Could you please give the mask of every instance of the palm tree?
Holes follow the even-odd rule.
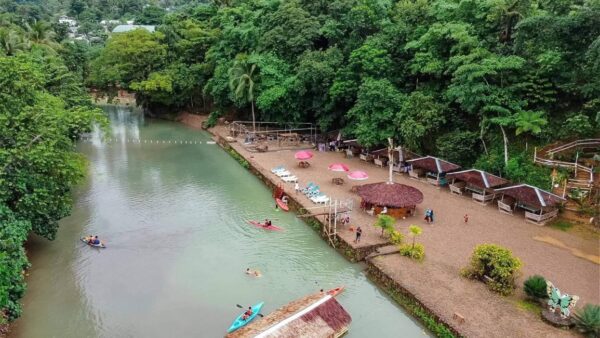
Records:
[[[414,249],[416,237],[420,235],[422,233],[422,229],[418,226],[414,225],[410,225],[409,228],[409,230],[413,238],[413,241],[411,250],[413,250]]]
[[[253,130],[254,134],[256,132],[255,123],[254,100],[254,73],[257,65],[248,63],[247,60],[237,59],[229,70],[228,73],[230,81],[229,82],[230,89],[234,91],[236,99],[240,99],[245,101],[251,103],[252,120]]]
[[[547,125],[548,121],[544,116],[544,112],[534,111],[522,111],[517,114],[515,119],[516,131],[517,136],[523,133],[538,134],[542,131],[543,126]],[[528,143],[526,138],[526,150],[527,148],[527,143]]]
[[[58,45],[55,40],[56,33],[52,29],[49,23],[42,21],[35,21],[32,25],[26,24],[27,34],[30,41],[36,44],[50,47],[51,49],[55,49]]]
[[[10,29],[0,28],[0,50],[3,50],[5,55],[10,56],[14,55],[18,51],[25,50],[29,49],[30,45],[29,41],[21,35],[16,31]]]

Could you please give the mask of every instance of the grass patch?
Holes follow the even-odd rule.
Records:
[[[517,300],[516,303],[517,307],[522,310],[533,313],[537,315],[541,315],[542,309],[541,305],[537,302],[530,300]]]
[[[561,219],[551,223],[550,226],[550,227],[563,231],[567,231],[573,227],[573,224],[565,220]]]

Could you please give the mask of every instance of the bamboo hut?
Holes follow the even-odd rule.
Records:
[[[365,210],[372,210],[374,214],[379,214],[386,210],[388,215],[398,218],[402,218],[414,215],[416,209],[416,205],[423,201],[423,195],[421,191],[413,187],[404,184],[385,182],[381,182],[359,186],[356,191],[362,200],[361,205]]]
[[[471,192],[472,198],[475,202],[482,204],[493,201],[496,196],[494,189],[507,185],[509,181],[505,179],[478,169],[471,169],[450,173],[445,176],[450,182],[449,187],[452,194],[463,195],[464,192]]]
[[[558,216],[558,206],[566,201],[564,198],[536,187],[525,184],[518,185],[497,189],[495,193],[502,193],[502,198],[498,202],[499,211],[512,215],[515,209],[518,208],[525,210],[525,217],[526,221],[541,225]]]
[[[442,186],[448,183],[445,177],[445,174],[462,168],[458,165],[432,156],[427,156],[406,161],[411,165],[411,169],[408,174],[413,178],[418,179],[423,173],[424,170],[427,180],[427,182],[437,186]]]
[[[270,338],[314,337],[319,338],[339,337],[346,333],[352,320],[349,314],[336,300],[332,295],[328,294],[318,293],[301,298],[290,303],[268,315],[261,319],[257,319],[246,326],[224,337],[229,338],[239,338],[243,337]]]

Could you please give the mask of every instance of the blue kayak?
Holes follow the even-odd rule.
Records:
[[[242,317],[245,311],[236,318],[236,319],[229,328],[227,332],[230,333],[244,326],[253,320],[259,313],[264,304],[264,301],[252,306],[253,313],[246,320],[242,320]]]

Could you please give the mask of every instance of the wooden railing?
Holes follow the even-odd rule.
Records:
[[[548,149],[542,149],[540,152],[541,158],[538,154],[537,147],[534,152],[534,163],[538,163],[550,167],[559,167],[573,170],[576,177],[578,171],[589,173],[589,179],[588,184],[593,183],[593,167],[587,167],[576,162],[570,162],[554,160],[553,158],[555,154],[577,147],[588,146],[596,146],[600,147],[600,139],[584,139],[580,140],[577,140]]]

